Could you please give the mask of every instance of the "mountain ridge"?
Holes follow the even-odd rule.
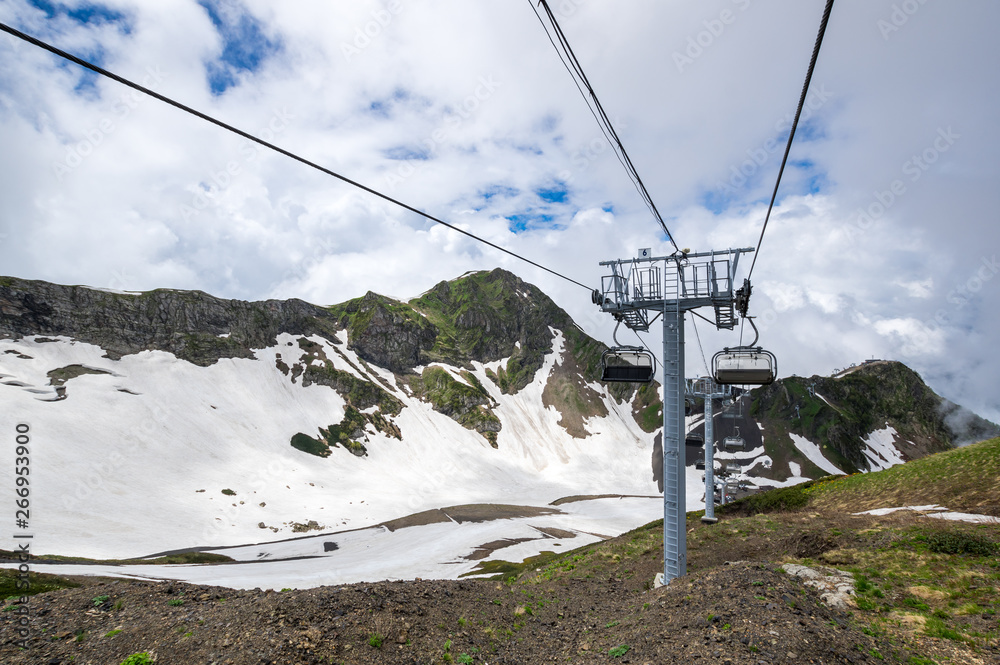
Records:
[[[966,442],[971,439],[982,440],[1000,435],[1000,427],[939,396],[925,384],[917,372],[897,361],[869,361],[852,370],[832,377],[814,376],[806,378],[789,376],[751,392],[751,415],[761,423],[765,439],[788,440],[790,433],[804,437],[829,453],[831,460],[848,473],[880,467],[878,461],[865,454],[864,440],[873,432],[890,428],[898,449],[905,459],[912,459],[949,449],[957,442]]]
[[[37,472],[42,482],[59,483],[71,489],[39,498],[52,534],[73,534],[68,546],[49,549],[106,558],[122,554],[95,546],[86,526],[135,534],[121,550],[136,552],[253,542],[264,529],[283,535],[303,524],[322,531],[362,528],[424,510],[469,503],[510,503],[510,496],[540,505],[570,494],[652,496],[657,490],[649,456],[662,425],[659,385],[602,384],[598,381],[603,344],[587,336],[543,291],[500,269],[470,273],[438,285],[406,303],[373,293],[325,308],[298,301],[241,302],[164,289],[140,294],[122,294],[0,277],[0,391],[13,407],[0,417],[0,428],[19,413],[46,433],[48,454]],[[881,413],[854,413],[857,403],[821,386],[818,393],[839,407],[805,394],[802,379],[791,377],[756,393],[762,432],[748,403],[739,422],[750,449],[730,451],[717,444],[716,460],[741,466],[734,478],[752,486],[786,486],[837,471],[851,472],[872,459],[883,465],[901,462],[906,438],[893,438]],[[638,522],[607,523],[601,502],[586,502],[544,528],[585,540],[616,532]],[[703,451],[687,445],[686,505],[704,505],[704,483],[695,463]],[[817,434],[822,423],[856,445],[856,465]],[[495,535],[498,541],[539,543],[539,532],[523,523]],[[633,521],[655,517],[656,501],[634,499]],[[797,405],[805,417],[816,404],[812,428],[788,415]],[[926,386],[902,383],[896,393],[926,395]],[[186,517],[167,511],[150,516],[156,502],[177,506]],[[149,525],[159,533],[156,547],[141,542]],[[839,380],[847,388],[865,377],[862,370]],[[921,425],[901,418],[894,431],[909,436],[906,425]],[[696,414],[689,417],[688,430],[700,428]],[[920,378],[908,370],[902,378],[916,383]],[[730,433],[717,424],[717,441]]]

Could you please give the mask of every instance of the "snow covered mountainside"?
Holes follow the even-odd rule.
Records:
[[[640,428],[632,414],[633,391],[619,386],[614,394],[593,379],[601,345],[585,335],[542,292],[501,270],[443,283],[410,306],[373,294],[326,310],[302,303],[238,303],[195,293],[168,291],[131,295],[7,279],[0,284],[0,388],[4,406],[0,430],[13,436],[17,422],[30,426],[34,552],[95,557],[127,557],[183,548],[228,546],[372,526],[429,509],[479,503],[544,506],[568,495],[656,495],[648,462],[653,436]],[[599,538],[656,518],[658,498],[631,518],[589,527]],[[12,468],[4,464],[2,481],[13,487]]]
[[[419,576],[455,577],[490,559],[520,560],[546,549],[575,547],[637,527],[663,514],[651,465],[662,412],[656,386],[603,385],[598,381],[601,344],[589,337],[541,291],[504,270],[466,274],[405,303],[372,293],[328,309],[293,300],[250,303],[217,299],[204,293],[160,290],[133,295],[0,277],[0,438],[13,442],[18,423],[30,429],[31,525],[34,553],[119,559],[193,548],[215,550],[241,561],[271,561],[249,573],[233,566],[204,580],[253,587],[264,569],[281,578],[280,586]],[[792,378],[745,398],[740,425],[750,444],[745,451],[717,453],[743,466],[736,477],[755,485],[780,485],[863,467],[863,460],[831,449],[830,426],[815,431],[784,413],[804,405],[784,398]],[[878,418],[859,428],[859,441],[889,463],[904,459]],[[701,449],[688,449],[687,510],[704,507],[703,473],[694,467]],[[808,422],[837,422],[839,392],[815,390],[831,411]],[[1,486],[14,487],[13,466],[0,464]],[[276,567],[275,560],[313,557],[310,563]],[[694,411],[688,429],[704,427]],[[717,437],[729,434],[717,423]]]

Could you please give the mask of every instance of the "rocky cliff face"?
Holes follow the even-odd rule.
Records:
[[[212,365],[221,358],[252,357],[251,349],[272,345],[278,333],[317,334],[332,340],[336,329],[336,320],[328,311],[299,300],[250,302],[220,299],[199,291],[156,290],[137,294],[112,293],[81,286],[69,286],[5,277],[0,279],[0,336],[14,339],[26,336],[65,336],[102,347],[113,359],[145,350],[164,350],[200,366]]]
[[[434,325],[420,316],[409,306],[369,291],[364,297],[346,302],[333,308],[340,326],[348,329],[349,348],[356,351],[361,358],[378,366],[386,368],[396,373],[404,373],[425,361],[427,352],[433,345],[439,331]]]
[[[570,346],[570,355],[586,381],[599,379],[600,355],[606,347],[583,333],[566,313],[538,288],[501,269],[468,274],[458,279],[441,282],[425,294],[404,304],[372,293],[331,308],[339,325],[347,328],[350,348],[369,361],[403,374],[418,366],[436,361],[470,369],[472,361],[487,363],[508,359],[498,372],[493,372],[494,380],[505,393],[515,393],[531,382],[552,346],[553,328],[563,332]],[[634,390],[625,383],[610,387],[610,392],[620,400],[630,399]]]
[[[553,348],[554,329],[562,331],[568,347],[560,375],[562,383],[557,397],[547,392],[547,403],[568,414],[566,422],[578,422],[573,434],[583,436],[582,418],[602,413],[602,406],[585,384],[599,379],[600,356],[605,346],[581,332],[570,317],[538,288],[499,268],[443,282],[407,304],[373,293],[325,309],[299,300],[251,302],[220,299],[199,291],[158,290],[134,294],[0,277],[0,337],[63,336],[100,346],[113,359],[147,350],[162,350],[202,367],[224,358],[253,358],[252,350],[273,346],[278,334],[317,335],[339,346],[338,332],[346,330],[349,347],[365,362],[392,371],[435,410],[480,433],[495,447],[500,426],[487,391],[472,381],[460,382],[446,372],[427,368],[418,376],[414,369],[436,362],[472,370],[472,362],[502,363],[486,373],[504,394],[515,394],[531,382]],[[378,404],[381,414],[399,413],[392,397],[366,368],[354,368],[365,380],[336,369],[318,355],[308,364],[288,368],[279,358],[279,370],[301,377],[304,385],[319,383],[335,388],[355,409],[366,410]],[[618,401],[630,400],[635,391],[628,384],[615,384],[608,390]]]

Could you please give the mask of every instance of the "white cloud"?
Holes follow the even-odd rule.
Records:
[[[920,356],[937,355],[944,351],[945,336],[941,330],[933,328],[913,318],[896,318],[874,322],[874,329],[882,336],[897,338],[900,342],[900,353],[904,356]]]
[[[910,297],[924,299],[932,297],[934,290],[933,278],[930,277],[924,280],[914,281],[896,281],[894,284],[903,288]]]
[[[807,302],[807,295],[804,289],[800,285],[781,283],[768,283],[761,285],[761,289],[767,293],[771,299],[775,310],[780,313],[790,310],[802,308]]]
[[[670,252],[526,4],[426,0],[420,3],[351,2],[229,3],[226,12],[249,11],[280,46],[221,96],[211,94],[206,66],[222,55],[225,42],[195,0],[108,0],[128,21],[129,29],[47,17],[21,0],[0,5],[0,19],[89,58],[99,49],[105,66],[162,92],[590,285],[599,284],[601,260],[632,256],[640,246]],[[798,135],[754,273],[753,311],[762,330],[761,342],[779,352],[781,373],[823,373],[873,355],[905,359],[941,394],[1000,420],[1000,400],[992,390],[999,363],[985,352],[1000,326],[1000,281],[997,277],[1000,129],[994,119],[1000,92],[982,82],[1000,68],[1000,49],[988,30],[1000,17],[996,2],[926,3],[895,31],[878,27],[894,11],[892,0],[836,5],[813,81],[810,116]],[[243,140],[106,80],[77,90],[81,70],[18,40],[0,38],[0,144],[0,237],[2,272],[30,278],[122,288],[194,287],[230,298],[298,297],[329,304],[374,290],[396,295],[414,294],[471,269],[504,267],[541,286],[590,332],[610,342],[611,324],[582,289],[269,151],[252,149]],[[797,99],[822,8],[809,2],[779,7],[743,0],[611,4],[572,0],[552,6],[679,245],[695,249],[756,246],[783,147],[782,131]],[[739,337],[699,327],[706,353]],[[703,50],[680,71],[673,56],[701,38]],[[545,201],[536,193],[562,183],[567,186],[566,203]],[[513,234],[505,217],[552,220]],[[733,17],[718,35],[700,35],[726,11]],[[696,344],[689,344],[688,368],[701,366]]]

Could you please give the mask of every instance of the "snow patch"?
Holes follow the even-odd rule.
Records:
[[[824,471],[830,474],[841,475],[845,473],[827,459],[823,454],[819,446],[805,438],[796,434],[790,433],[789,435],[797,449],[811,462]]]
[[[973,523],[981,523],[1000,524],[1000,518],[992,516],[955,512],[950,511],[930,514],[926,516],[953,521],[959,521]]]
[[[929,511],[942,511],[947,509],[936,504],[929,504],[931,505],[915,506],[911,506],[884,508],[870,510],[852,514],[859,515],[867,514],[871,515],[882,516],[901,510],[908,510],[920,512]]]
[[[868,459],[872,471],[880,471],[905,462],[895,445],[895,441],[897,433],[895,429],[887,424],[886,428],[873,431],[866,438],[862,440],[866,447],[863,452]]]
[[[421,578],[454,579],[475,569],[478,562],[465,558],[484,543],[506,539],[530,539],[517,545],[499,550],[485,560],[519,561],[559,545],[567,550],[602,540],[605,536],[621,534],[623,526],[647,523],[662,515],[662,498],[654,496],[586,500],[561,505],[558,513],[533,517],[458,523],[453,521],[389,530],[383,526],[302,537],[278,542],[245,545],[212,551],[237,559],[238,563],[221,565],[117,566],[59,565],[58,573],[153,579],[167,579],[237,588],[306,588],[362,582]],[[539,529],[558,529],[575,534],[570,538],[549,538]]]
[[[1000,524],[1000,518],[992,516],[957,512],[951,511],[945,507],[935,504],[929,505],[894,507],[875,509],[852,514],[855,515],[870,515],[883,516],[901,510],[907,510],[922,513],[927,517],[956,521],[975,523]]]
[[[338,447],[325,459],[291,448],[290,437],[299,432],[312,436],[344,417],[345,400],[327,385],[294,383],[274,365],[279,352],[287,365],[304,358],[294,335],[280,334],[276,346],[254,350],[254,358],[228,358],[203,368],[161,351],[146,351],[111,361],[100,347],[63,338],[53,343],[0,340],[0,349],[19,352],[1,356],[5,378],[27,387],[0,386],[6,408],[0,412],[0,431],[13,431],[16,420],[29,422],[47,454],[33,462],[32,474],[40,489],[36,499],[36,551],[99,558],[118,558],[189,547],[217,547],[293,536],[290,523],[315,520],[329,529],[364,528],[421,510],[471,503],[508,503],[544,505],[556,498],[576,494],[658,494],[649,469],[653,435],[643,432],[631,417],[630,404],[618,404],[602,390],[609,415],[587,419],[588,438],[575,440],[558,424],[560,413],[542,407],[541,393],[566,340],[556,330],[553,348],[532,383],[516,395],[503,395],[477,362],[473,373],[497,403],[495,411],[503,426],[496,451],[483,438],[401,390],[394,394],[405,405],[401,414],[391,418],[403,434],[403,441],[369,430],[368,457],[358,458]],[[376,375],[395,386],[393,373],[374,366],[361,375],[344,358],[362,367],[356,354],[346,348],[346,331],[337,331],[341,346],[314,336],[335,367],[367,381]],[[72,379],[64,401],[39,401],[38,391],[51,391],[47,371],[74,363],[109,372],[115,376],[87,375]],[[604,525],[584,525],[589,532],[612,536],[657,518],[655,510],[626,512]],[[686,511],[702,508],[700,487],[688,485]],[[11,466],[0,464],[0,485],[13,484]],[[372,544],[367,557],[376,562],[382,555]],[[280,532],[258,528],[260,521]]]
[[[714,452],[714,458],[719,460],[740,459],[745,459],[758,458],[764,455],[765,450],[763,446],[751,450],[742,452],[726,451],[718,451]]]
[[[752,460],[748,465],[744,465],[744,473],[748,473],[752,469],[759,464],[764,469],[768,470],[772,468],[773,461],[771,457],[767,455],[762,455]]]

